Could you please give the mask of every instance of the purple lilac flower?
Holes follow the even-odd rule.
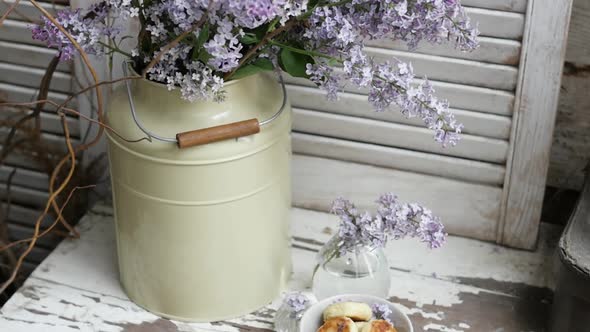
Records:
[[[394,322],[392,321],[391,314],[393,313],[390,307],[386,304],[374,303],[371,307],[373,314],[376,319],[385,320],[394,325]]]
[[[288,306],[291,311],[296,314],[298,314],[302,312],[307,308],[310,303],[309,299],[304,295],[301,293],[297,292],[295,293],[291,293],[286,295],[283,301],[284,304]]]
[[[439,248],[444,244],[447,235],[439,218],[433,215],[430,210],[416,203],[404,204],[398,201],[397,196],[391,193],[387,193],[380,196],[377,201],[378,210],[376,215],[372,215],[368,212],[359,213],[354,204],[344,198],[338,198],[333,202],[331,211],[340,218],[340,222],[338,235],[341,242],[339,250],[341,254],[354,251],[359,246],[367,246],[373,248],[384,247],[388,239],[401,239],[407,237],[419,238],[423,242],[431,249]]]
[[[458,0],[333,0],[321,1],[322,5],[311,7],[308,0],[162,0],[138,4],[129,0],[104,0],[84,10],[67,10],[59,12],[56,17],[59,23],[69,31],[86,52],[96,54],[106,52],[100,40],[107,36],[111,41],[120,35],[121,29],[106,19],[107,15],[115,20],[123,21],[140,16],[146,35],[132,54],[134,59],[145,59],[145,65],[173,38],[187,31],[193,32],[186,41],[169,50],[148,73],[149,79],[167,84],[171,88],[180,87],[184,100],[223,100],[223,76],[238,67],[248,46],[241,43],[240,38],[265,24],[271,30],[297,17],[296,26],[279,38],[293,43],[296,47],[314,54],[313,61],[305,67],[310,80],[326,91],[329,99],[334,100],[347,82],[369,91],[368,100],[378,112],[395,107],[408,117],[419,117],[434,133],[434,138],[444,146],[454,145],[458,142],[462,128],[449,110],[447,101],[436,99],[432,85],[426,80],[419,84],[415,82],[412,66],[395,59],[378,64],[364,52],[364,40],[380,39],[403,40],[411,50],[422,41],[437,43],[447,40],[453,41],[458,49],[469,50],[477,47],[477,28],[473,28]],[[69,40],[45,18],[43,23],[33,29],[33,36],[60,50],[63,61],[69,59],[77,53]],[[275,52],[277,46],[263,47],[252,59]],[[191,49],[206,29],[206,40],[196,49]],[[343,69],[335,69],[336,64],[341,64]],[[147,52],[143,43],[150,44]],[[380,222],[372,219],[372,225]]]
[[[98,54],[101,49],[97,47],[97,43],[102,36],[115,34],[114,29],[107,29],[107,27],[97,23],[106,17],[106,10],[104,5],[95,5],[90,7],[89,12],[94,14],[95,18],[85,18],[83,12],[79,9],[66,9],[58,11],[55,17],[56,21],[71,34],[74,39],[82,48],[86,52],[90,54]],[[32,29],[32,38],[38,40],[45,42],[50,47],[55,47],[60,53],[60,59],[63,61],[70,60],[77,52],[71,41],[48,19],[42,16],[43,23],[39,25],[34,25]]]

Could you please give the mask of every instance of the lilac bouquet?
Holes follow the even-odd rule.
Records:
[[[375,216],[368,212],[360,213],[350,201],[340,198],[334,200],[331,211],[341,219],[338,234],[337,255],[355,251],[360,246],[372,248],[383,248],[389,239],[401,239],[407,237],[419,238],[423,242],[431,249],[440,248],[445,241],[447,235],[439,218],[433,215],[431,211],[417,203],[401,203],[394,194],[388,193],[380,196],[377,202],[378,210]]]
[[[453,42],[457,48],[467,51],[477,47],[477,29],[473,28],[458,0],[104,0],[85,9],[64,10],[57,14],[56,19],[87,53],[111,55],[116,52],[132,59],[135,71],[153,81],[165,84],[171,89],[179,88],[184,99],[222,101],[224,97],[223,83],[263,71],[280,69],[295,77],[307,78],[326,91],[328,98],[335,99],[346,83],[368,90],[368,100],[378,112],[396,105],[407,117],[419,117],[434,133],[435,140],[444,145],[456,145],[462,126],[449,111],[447,102],[436,98],[432,87],[426,79],[420,84],[415,84],[412,66],[396,59],[379,64],[364,52],[364,42],[368,40],[387,39],[404,41],[412,50],[423,40],[436,44],[446,40]],[[45,17],[44,23],[33,28],[33,37],[58,49],[62,60],[71,59],[77,52],[68,38]],[[120,44],[126,37],[122,24],[130,19],[137,19],[140,24],[136,47],[129,51],[122,50]]]

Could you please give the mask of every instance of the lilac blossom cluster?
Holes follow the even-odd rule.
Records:
[[[373,303],[375,304],[371,305],[371,309],[375,318],[381,320],[385,320],[392,324],[393,325],[395,325],[391,317],[391,316],[393,312],[389,306],[390,305],[378,303]]]
[[[342,198],[338,198],[333,202],[331,211],[340,218],[340,222],[338,235],[341,242],[339,246],[340,253],[351,252],[360,245],[374,248],[384,247],[389,239],[401,239],[407,237],[417,238],[426,243],[429,248],[433,249],[441,247],[444,243],[447,235],[439,217],[434,216],[430,210],[416,203],[401,203],[393,193],[387,193],[380,196],[377,201],[378,209],[375,215],[368,212],[359,212],[352,202]]]
[[[418,117],[435,133],[434,138],[444,146],[457,144],[462,127],[450,112],[448,102],[435,98],[433,86],[425,79],[418,85],[411,65],[393,58],[386,62],[377,62],[364,51],[364,41],[379,39],[402,40],[413,50],[421,41],[433,43],[452,41],[458,49],[467,51],[477,47],[477,29],[472,27],[459,0],[192,0],[154,0],[149,2],[132,0],[104,0],[84,10],[65,10],[58,13],[56,19],[74,38],[87,53],[96,54],[119,51],[133,57],[136,71],[145,71],[150,80],[167,84],[170,89],[180,88],[183,99],[223,101],[223,82],[242,75],[234,75],[246,67],[249,74],[273,68],[255,65],[256,60],[266,57],[277,67],[293,75],[306,77],[327,92],[328,99],[336,99],[347,83],[368,91],[368,101],[378,111],[396,108],[409,117]],[[43,24],[33,27],[33,37],[59,49],[63,60],[69,59],[77,52],[67,37],[45,18]],[[124,21],[130,18],[138,18],[141,24],[137,47],[128,54],[119,49],[117,41],[127,37],[120,34],[122,30],[113,22]],[[187,35],[174,48],[167,47],[171,41],[183,34]],[[149,65],[155,57],[159,57],[154,66]]]
[[[286,295],[283,301],[284,304],[288,307],[291,312],[295,314],[299,314],[306,310],[310,303],[309,299],[301,293],[297,292],[291,293]]]

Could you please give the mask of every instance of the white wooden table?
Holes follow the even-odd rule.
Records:
[[[391,265],[392,288],[389,299],[401,304],[412,320],[416,331],[535,332],[545,331],[551,299],[553,253],[558,231],[544,226],[539,247],[535,252],[513,250],[482,242],[452,236],[443,250],[431,251],[416,241],[406,240],[391,244],[387,249]],[[0,332],[34,332],[125,331],[129,332],[180,331],[273,331],[273,315],[281,299],[258,311],[235,320],[205,324],[195,324],[165,320],[150,313],[131,303],[118,284],[112,211],[110,207],[98,205],[78,225],[82,238],[75,240],[66,240],[38,267],[24,285],[0,310]],[[294,290],[308,290],[316,252],[329,237],[337,225],[337,218],[328,214],[298,209],[293,209],[293,257],[294,271],[290,288]]]

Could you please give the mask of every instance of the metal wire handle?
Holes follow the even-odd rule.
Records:
[[[137,115],[132,94],[131,91],[130,80],[125,80],[126,87],[131,114],[134,121],[140,130],[145,133],[147,137],[150,142],[154,139],[159,141],[179,144],[178,135],[172,138],[170,137],[164,137],[154,133],[146,128],[144,126]],[[280,72],[281,71],[277,71],[279,77],[279,81],[281,85],[283,96],[282,104],[276,113],[269,118],[265,120],[258,122],[258,126],[262,127],[269,124],[279,117],[284,110],[287,103],[287,92],[285,84],[282,76]],[[129,76],[128,75],[128,65],[132,62],[128,61],[124,61],[122,64],[122,69],[125,77]]]

